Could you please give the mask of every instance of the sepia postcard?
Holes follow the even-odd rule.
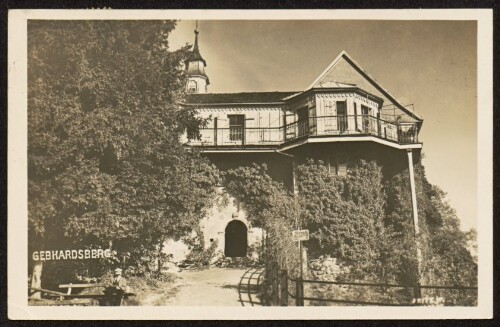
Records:
[[[492,186],[493,102],[492,10],[97,10],[13,10],[9,11],[8,60],[8,308],[9,319],[136,319],[424,319],[493,318]]]

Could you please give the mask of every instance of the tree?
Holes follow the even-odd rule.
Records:
[[[476,264],[478,263],[478,253],[477,236],[477,232],[475,228],[472,228],[467,232],[466,233],[467,247],[473,259]]]
[[[30,21],[28,28],[28,143],[29,241],[30,249],[49,249],[64,246],[79,246],[106,247],[122,253],[130,252],[131,262],[139,262],[146,252],[160,251],[165,237],[182,237],[196,225],[213,196],[218,177],[217,170],[194,151],[187,150],[179,141],[181,134],[187,129],[196,133],[204,121],[196,117],[194,110],[177,105],[184,97],[185,78],[181,64],[188,54],[188,46],[173,52],[168,50],[168,35],[175,27],[174,21]],[[36,262],[35,266],[39,272],[43,262]]]
[[[423,283],[433,285],[449,285],[468,286],[477,284],[477,265],[467,247],[467,234],[460,230],[460,222],[454,209],[451,208],[445,198],[445,193],[438,187],[429,183],[423,165],[416,165],[415,170],[415,182],[416,186],[420,233],[419,241],[422,251],[422,263],[420,279]],[[415,278],[416,253],[412,222],[411,201],[408,170],[405,170],[386,182],[387,199],[386,228],[392,231],[390,247],[394,250],[388,252],[387,265],[392,270],[396,272],[397,281],[404,283],[414,282]],[[448,294],[452,297],[456,297],[456,294]]]

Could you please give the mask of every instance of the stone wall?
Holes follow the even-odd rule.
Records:
[[[200,225],[203,235],[205,249],[208,249],[213,242],[217,242],[217,250],[224,254],[225,244],[225,230],[229,222],[234,220],[238,220],[245,224],[247,228],[248,252],[248,256],[257,256],[257,253],[251,253],[250,248],[258,248],[262,243],[262,238],[263,232],[261,228],[253,227],[247,218],[246,214],[238,200],[226,193],[223,187],[217,188],[217,198],[213,205],[208,211],[206,216],[201,220]],[[189,250],[185,242],[169,240],[164,248],[164,252],[173,255],[172,261],[176,262],[184,260]]]
[[[238,199],[235,198],[226,193],[223,187],[219,187],[217,190],[217,199],[205,218],[200,222],[204,235],[205,247],[208,248],[213,241],[217,240],[219,250],[224,252],[225,242],[225,229],[229,222],[236,219],[244,223],[248,229],[248,246],[249,246],[262,241],[262,229],[251,226],[251,223],[248,221],[246,213],[242,208],[242,206]]]

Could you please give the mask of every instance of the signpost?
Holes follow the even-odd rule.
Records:
[[[293,241],[304,241],[309,240],[309,230],[295,230],[293,231],[292,232],[292,237]]]
[[[298,280],[296,287],[296,296],[298,301],[298,305],[302,306],[304,305],[303,296],[304,298],[303,285],[303,260],[302,241],[306,241],[309,240],[309,230],[305,229],[307,230],[296,230],[292,231],[292,237],[293,241],[298,241],[299,243],[299,247],[300,269],[300,277]]]

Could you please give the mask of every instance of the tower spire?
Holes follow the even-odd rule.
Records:
[[[193,53],[195,51],[198,51],[199,53],[198,46],[198,36],[199,32],[198,27],[198,20],[196,20],[196,26],[194,31],[195,35],[195,41],[193,49]]]
[[[195,40],[193,48],[191,54],[185,62],[186,66],[186,74],[188,78],[187,91],[191,93],[207,93],[207,87],[210,83],[208,77],[205,72],[204,69],[207,65],[205,61],[201,55],[199,50],[198,37],[199,33],[198,26],[198,20],[196,20],[196,26],[194,31],[195,35]]]

